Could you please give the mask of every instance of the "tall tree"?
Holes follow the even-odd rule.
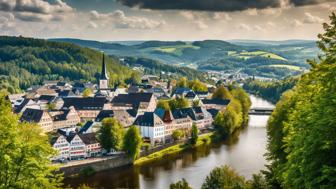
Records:
[[[136,126],[132,125],[127,131],[124,137],[123,148],[123,149],[131,158],[135,159],[139,157],[140,151],[142,144],[142,138],[139,130]]]
[[[191,144],[196,144],[197,143],[198,135],[199,131],[196,124],[193,124],[192,126],[191,135],[191,139],[190,140]]]
[[[227,88],[223,86],[219,86],[214,92],[212,96],[212,99],[230,99],[232,98],[232,94],[230,92]]]
[[[248,114],[251,106],[251,101],[248,94],[240,87],[236,87],[232,90],[232,94],[235,99],[238,100],[241,105],[242,111],[242,116],[243,124],[247,124],[249,116]]]
[[[10,102],[6,100],[5,95],[2,91],[0,94],[0,167],[0,188],[61,188],[61,176],[55,174],[56,168],[50,164],[50,156],[57,154],[50,145],[48,141],[48,137],[44,134],[39,126],[35,124],[25,123],[19,123],[18,117],[12,113]]]
[[[109,152],[112,149],[118,151],[122,149],[122,145],[124,134],[124,129],[122,125],[118,121],[113,118],[106,118],[102,121],[102,125],[99,131],[98,137],[100,142],[101,146]]]

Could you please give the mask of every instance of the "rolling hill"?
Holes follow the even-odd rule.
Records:
[[[219,40],[209,40],[188,42],[182,41],[166,41],[124,42],[104,42],[73,39],[61,39],[49,39],[52,41],[57,41],[74,43],[81,46],[92,48],[120,57],[138,57],[150,59],[161,62],[165,64],[193,68],[203,71],[209,71],[207,70],[230,72],[239,70],[243,73],[260,76],[276,78],[282,78],[291,75],[296,75],[301,73],[310,67],[305,60],[315,57],[318,52],[314,41],[297,40],[277,41],[236,40],[228,42]]]

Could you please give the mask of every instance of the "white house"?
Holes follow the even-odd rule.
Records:
[[[151,143],[153,146],[157,143],[164,143],[165,135],[165,126],[164,122],[160,119],[160,117],[153,112],[146,112],[142,115],[138,116],[136,120],[135,121],[135,125],[139,127],[142,137],[146,139],[149,139]]]

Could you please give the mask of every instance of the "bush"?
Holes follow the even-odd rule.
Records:
[[[87,167],[85,167],[80,170],[79,174],[82,176],[87,177],[92,175],[95,174],[96,171],[93,167],[89,166]]]

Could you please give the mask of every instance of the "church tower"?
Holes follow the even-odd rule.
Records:
[[[101,76],[100,74],[99,83],[99,89],[101,90],[108,89],[109,79],[107,75],[106,69],[105,56],[103,53],[102,67]]]

